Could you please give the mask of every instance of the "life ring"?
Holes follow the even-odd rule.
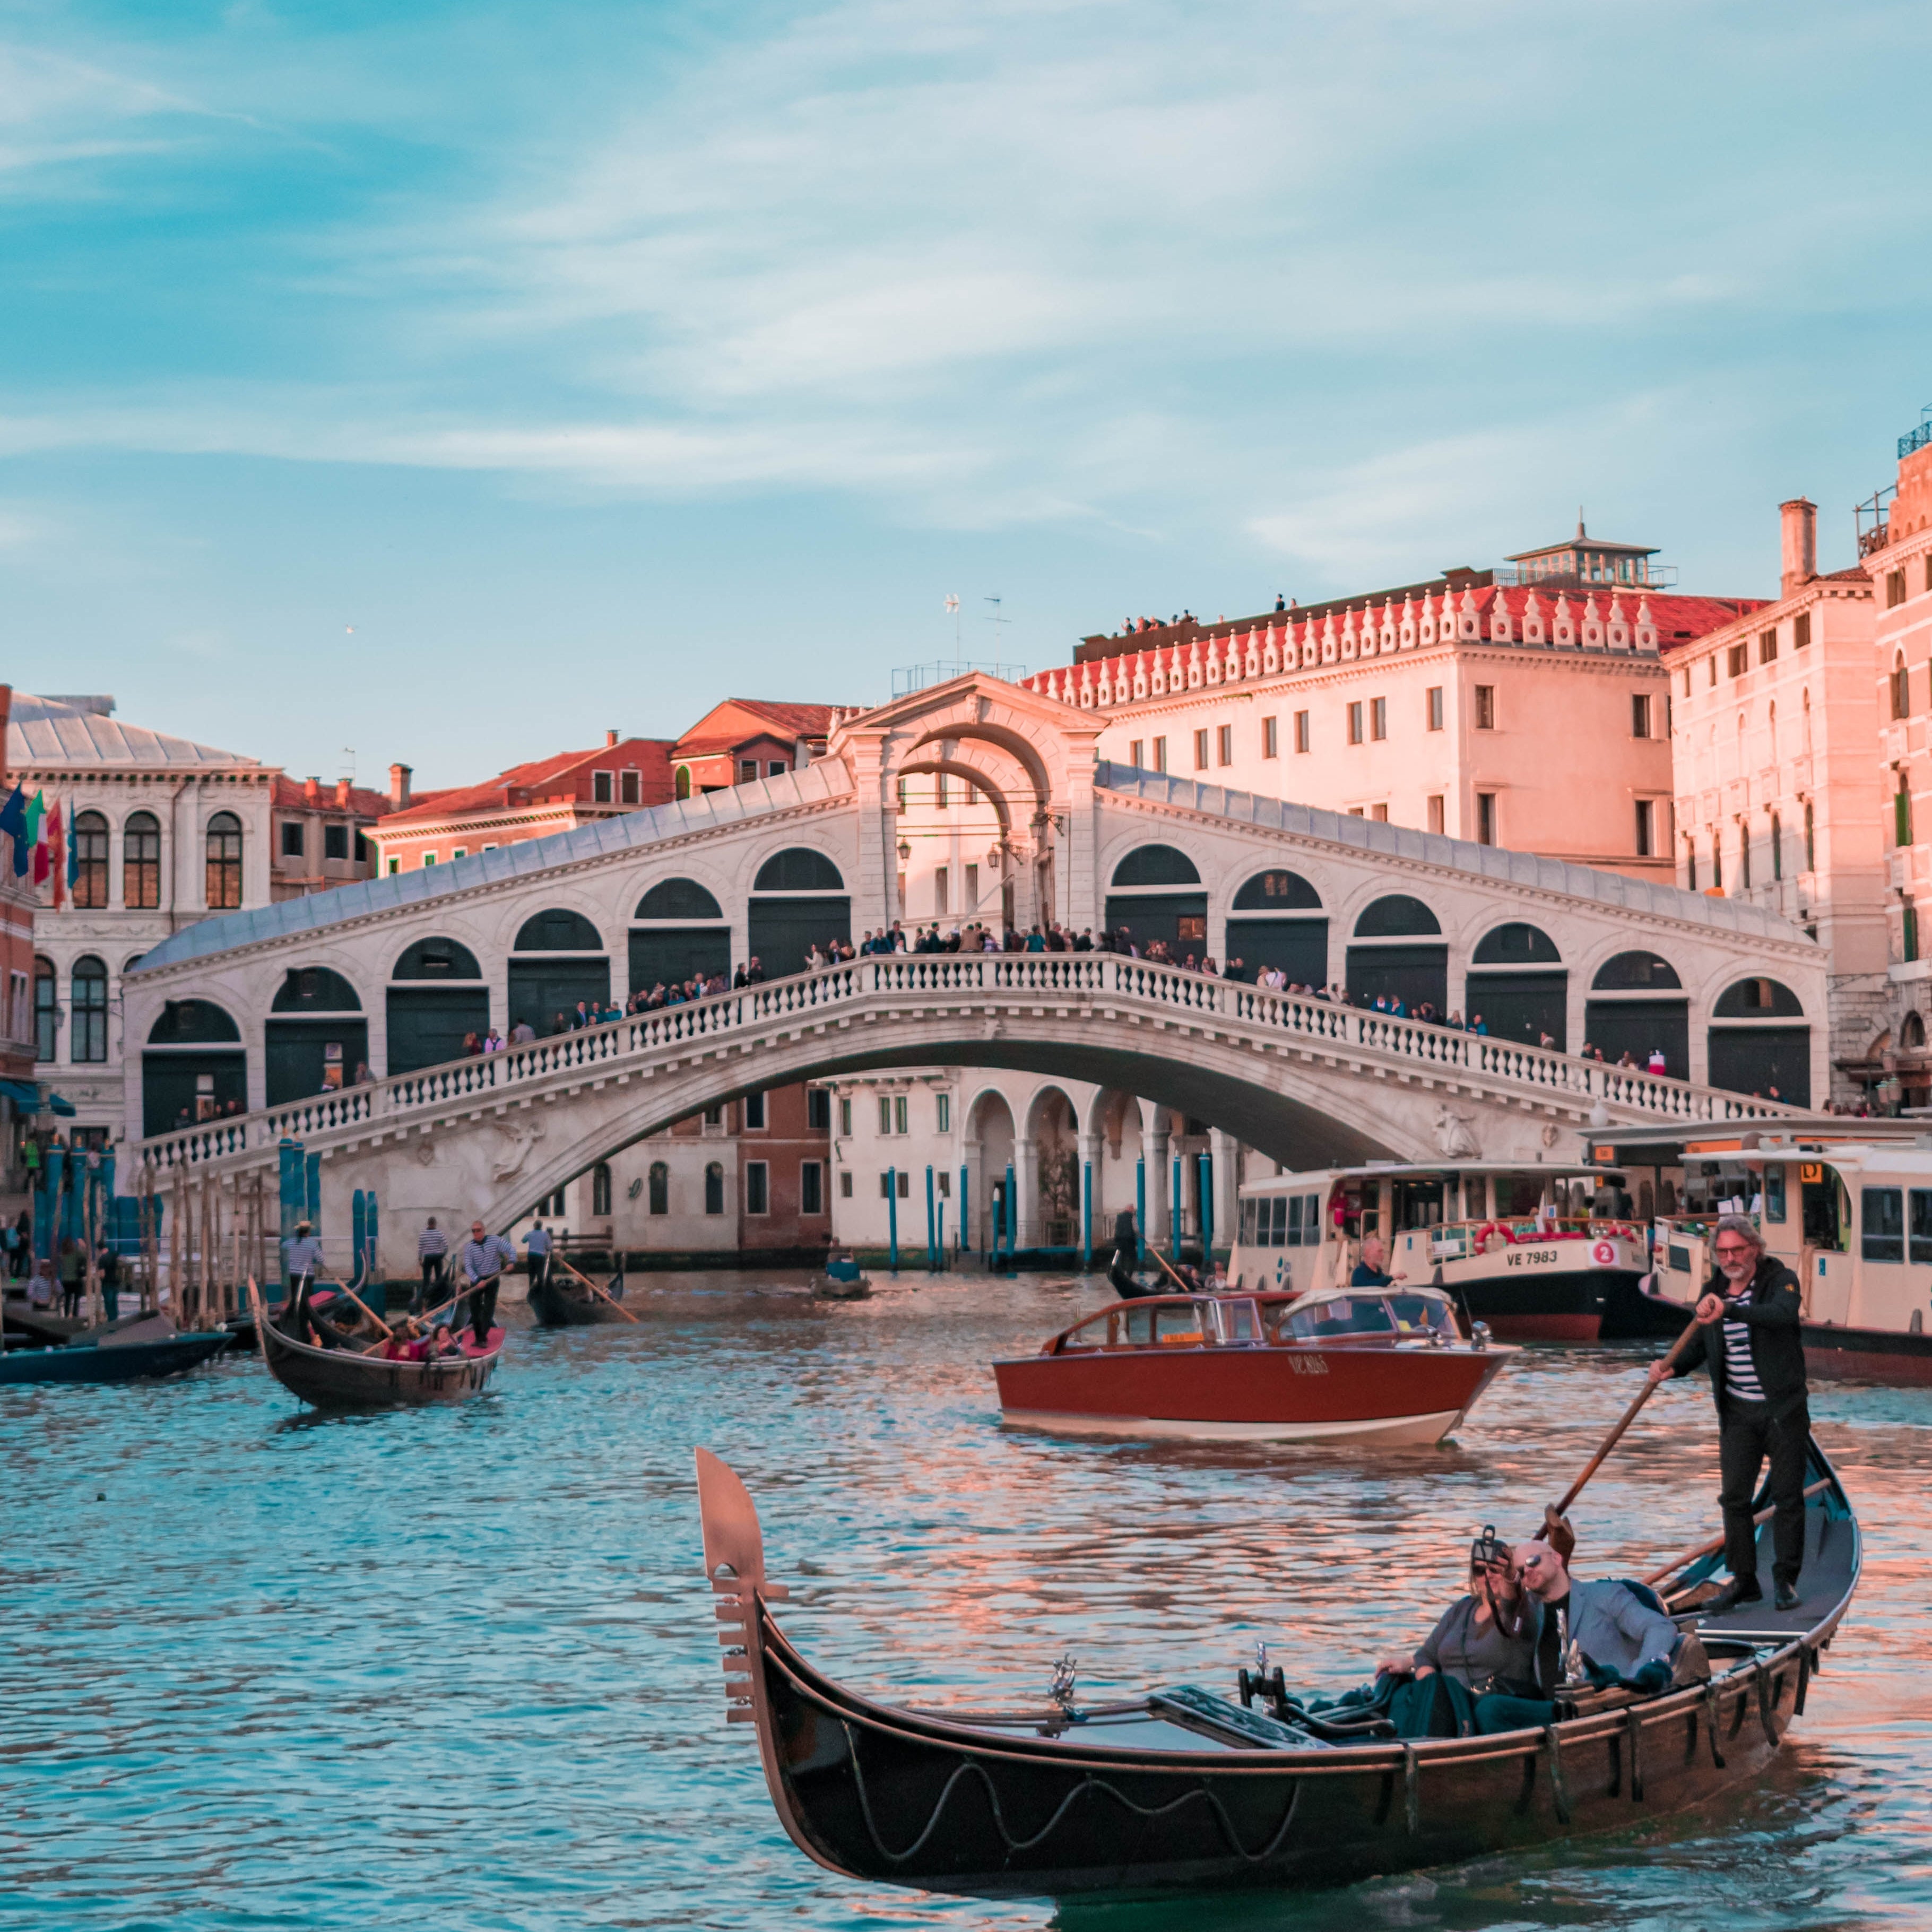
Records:
[[[1476,1234],[1474,1245],[1477,1252],[1480,1252],[1486,1249],[1487,1240],[1492,1234],[1500,1234],[1507,1244],[1514,1245],[1515,1238],[1512,1229],[1505,1224],[1493,1221],[1483,1226]]]

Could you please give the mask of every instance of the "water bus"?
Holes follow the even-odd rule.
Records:
[[[1229,1280],[1247,1288],[1312,1290],[1348,1287],[1364,1239],[1379,1234],[1388,1245],[1387,1270],[1407,1288],[1432,1282],[1450,1295],[1469,1322],[1483,1322],[1502,1340],[1590,1342],[1650,1332],[1640,1286],[1650,1269],[1648,1229],[1634,1213],[1621,1174],[1599,1165],[1454,1161],[1430,1165],[1382,1162],[1281,1175],[1243,1186]]]
[[[1791,1268],[1801,1283],[1803,1339],[1810,1373],[1898,1383],[1932,1384],[1932,1122],[1825,1117],[1696,1135],[1681,1128],[1618,1129],[1592,1134],[1590,1146],[1610,1161],[1673,1166],[1682,1173],[1678,1211],[1658,1217],[1653,1238],[1657,1270],[1646,1296],[1659,1330],[1680,1330],[1715,1269],[1710,1249],[1717,1216],[1726,1210],[1748,1214],[1758,1224],[1769,1252]]]

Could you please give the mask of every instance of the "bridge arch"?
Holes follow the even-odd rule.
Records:
[[[1413,894],[1382,893],[1356,913],[1346,952],[1346,989],[1352,1004],[1372,1006],[1379,999],[1415,1017],[1431,1011],[1439,1018],[1450,1011],[1448,979],[1448,946],[1440,919],[1432,908]]]
[[[406,946],[394,962],[385,992],[386,1072],[392,1077],[460,1058],[466,1036],[485,1033],[490,1024],[490,996],[478,958],[468,946],[453,938],[437,934],[417,940]]]
[[[1191,952],[1198,959],[1208,953],[1209,898],[1199,860],[1180,843],[1143,838],[1108,854],[1104,923],[1112,932],[1126,927],[1144,955],[1156,943],[1168,950],[1177,962]]]
[[[747,958],[756,957],[767,977],[781,977],[802,970],[812,947],[851,941],[851,897],[842,867],[830,854],[816,846],[795,844],[759,854],[747,898]]]
[[[209,1000],[193,998],[168,1000],[150,1028],[141,1060],[144,1132],[150,1135],[244,1110],[248,1105],[247,1058],[241,1029],[226,1008]]]
[[[360,998],[346,976],[326,965],[305,964],[288,967],[262,1026],[266,1103],[272,1107],[358,1083],[369,1061],[368,1024]]]
[[[1221,953],[1224,973],[1235,974],[1252,983],[1261,969],[1270,966],[1286,974],[1290,985],[1325,988],[1330,982],[1328,916],[1319,890],[1301,872],[1278,866],[1251,874],[1236,888],[1226,922]]]
[[[1465,979],[1464,1012],[1481,1012],[1490,1036],[1538,1046],[1547,1041],[1562,1052],[1570,1050],[1569,974],[1558,946],[1540,926],[1515,920],[1492,926],[1476,942]]]
[[[1713,1003],[1707,1038],[1709,1083],[1738,1092],[1803,1106],[1810,1106],[1810,1028],[1802,1000],[1781,982],[1766,976],[1753,975],[1732,981]]]
[[[720,899],[711,887],[697,878],[681,874],[657,880],[637,900],[627,932],[627,982],[631,993],[649,992],[658,986],[731,973],[733,929]]]
[[[1647,947],[1628,947],[1612,939],[1602,950],[1607,952],[1590,968],[1581,1045],[1598,1051],[1612,1064],[1627,1055],[1647,1066],[1654,1052],[1661,1052],[1667,1073],[1677,1078],[1690,1078],[1690,1000],[1678,969],[1668,958]]]
[[[596,1012],[608,1005],[610,992],[610,961],[600,930],[586,914],[568,906],[552,905],[528,917],[518,926],[507,965],[507,1006],[510,1028],[526,1024],[540,1037],[567,1029],[579,1004]]]

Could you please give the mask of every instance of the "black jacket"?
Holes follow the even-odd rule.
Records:
[[[1805,1404],[1807,1386],[1800,1322],[1800,1288],[1797,1278],[1785,1264],[1768,1255],[1762,1256],[1738,1316],[1748,1325],[1753,1366],[1774,1415],[1785,1415]],[[1720,1416],[1723,1410],[1727,1368],[1724,1332],[1732,1316],[1702,1328],[1681,1356],[1674,1372],[1680,1378],[1703,1366],[1708,1369]],[[1730,1286],[1721,1273],[1714,1272],[1702,1292],[1726,1297]]]

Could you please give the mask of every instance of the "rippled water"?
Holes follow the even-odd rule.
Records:
[[[1001,1432],[987,1362],[1037,1341],[1103,1296],[1037,1282],[952,1279],[836,1307],[716,1275],[646,1284],[642,1325],[549,1334],[518,1329],[492,1393],[458,1408],[339,1420],[307,1415],[248,1358],[174,1383],[122,1390],[1,1390],[0,1925],[125,1928],[1082,1927],[1099,1932],[1401,1927],[1838,1928],[1932,1923],[1923,1503],[1932,1456],[1932,1396],[1846,1388],[1818,1394],[1814,1413],[1862,1516],[1868,1564],[1854,1613],[1772,1780],[1712,1810],[1600,1840],[1328,1894],[1120,1906],[988,1905],[846,1883],[805,1861],[776,1825],[747,1730],[726,1726],[710,1595],[701,1580],[690,1450],[703,1442],[736,1465],[762,1507],[771,1573],[794,1588],[785,1622],[816,1660],[867,1688],[1039,1694],[1062,1649],[1078,1652],[1083,1695],[1184,1679],[1226,1684],[1264,1635],[1294,1680],[1340,1688],[1386,1647],[1411,1643],[1456,1585],[1467,1538],[1486,1520],[1527,1531],[1632,1391],[1640,1351],[1541,1349],[1520,1355],[1454,1446],[1376,1455],[1067,1443]],[[1688,1545],[1713,1525],[1715,1442],[1702,1382],[1666,1389],[1577,1510],[1586,1574]]]

